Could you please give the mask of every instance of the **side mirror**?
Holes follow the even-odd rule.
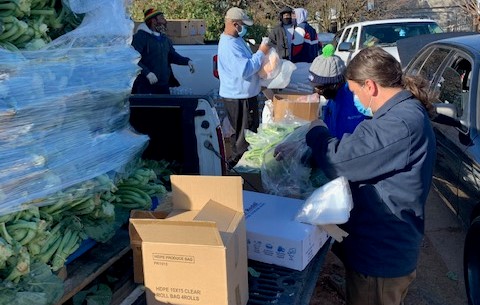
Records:
[[[461,129],[463,129],[460,121],[457,116],[458,114],[456,106],[454,104],[442,103],[435,103],[433,105],[436,111],[435,115],[432,119],[432,121],[441,124],[454,127]]]
[[[437,103],[433,104],[435,109],[437,113],[448,117],[453,119],[457,119],[457,108],[454,104],[444,103]]]
[[[340,51],[344,51],[348,52],[352,50],[353,44],[350,42],[343,42],[341,43],[340,44],[338,50]]]

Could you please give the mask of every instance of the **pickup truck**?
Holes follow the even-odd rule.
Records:
[[[371,46],[380,46],[400,61],[396,45],[398,40],[419,35],[438,33],[444,32],[434,20],[426,19],[411,18],[409,19],[393,19],[366,21],[351,24],[346,26],[341,30],[337,32],[334,41],[336,48],[335,54],[339,56],[347,65],[354,56],[362,49]]]
[[[190,57],[196,70],[191,74],[187,66],[172,65],[173,72],[181,87],[171,88],[171,95],[148,95],[136,94],[130,96],[130,123],[135,130],[150,137],[149,143],[143,154],[144,158],[174,162],[177,170],[184,174],[217,175],[226,175],[225,151],[224,140],[220,124],[218,98],[219,79],[213,75],[214,63],[214,57],[217,52],[217,44],[213,42],[207,42],[203,44],[182,44],[174,45],[175,50],[183,56]]]
[[[214,76],[213,72],[215,63],[213,57],[217,54],[218,46],[217,42],[206,42],[205,44],[189,45],[174,45],[175,50],[181,55],[188,57],[192,60],[195,68],[195,73],[191,74],[186,66],[171,65],[174,74],[181,86],[177,88],[173,88],[172,93],[186,94],[207,95],[214,93],[219,89],[219,80]]]

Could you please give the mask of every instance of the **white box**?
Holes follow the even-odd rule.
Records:
[[[327,232],[320,227],[295,221],[294,218],[303,205],[304,200],[295,199],[254,192],[248,191],[243,191],[243,200],[246,223],[247,235],[247,254],[249,259],[302,271],[312,259],[329,238]]]

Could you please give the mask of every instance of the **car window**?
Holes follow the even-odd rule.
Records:
[[[363,48],[375,45],[396,45],[397,40],[410,37],[424,34],[441,33],[442,29],[434,22],[405,22],[401,23],[391,23],[367,25],[363,27],[362,34],[360,38],[360,46]]]
[[[343,39],[339,42],[343,42],[347,41],[347,39],[350,34],[351,28],[347,28],[347,30],[346,28],[343,35],[341,36],[344,36],[340,39]]]
[[[336,33],[333,39],[332,44],[334,45],[335,49],[339,43],[342,33],[342,31],[340,31]]]
[[[413,64],[412,65],[407,72],[407,74],[419,75],[428,80],[432,84],[436,75],[436,73],[446,57],[450,54],[450,50],[445,48],[436,48],[430,52],[423,52],[420,56],[413,60]]]
[[[354,27],[351,34],[350,39],[349,37],[348,42],[351,42],[354,47],[356,46],[356,42],[358,34],[358,29],[359,29],[358,27]]]
[[[462,119],[466,110],[469,104],[469,100],[470,84],[471,80],[470,76],[472,68],[472,65],[469,60],[462,56],[458,55],[452,57],[451,63],[446,67],[441,76],[438,86],[440,102],[447,103],[455,105],[458,119]]]

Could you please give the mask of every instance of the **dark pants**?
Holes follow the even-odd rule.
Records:
[[[168,84],[164,85],[161,85],[157,83],[153,85],[151,85],[146,77],[141,74],[139,75],[138,75],[134,82],[132,89],[132,94],[170,94],[169,86]]]
[[[235,162],[239,160],[245,151],[247,151],[249,145],[245,138],[245,130],[247,129],[256,132],[260,122],[257,96],[245,99],[233,99],[223,98],[223,100],[227,116],[231,124],[235,131],[235,135],[233,135],[231,143],[231,156],[229,157],[229,161]]]

